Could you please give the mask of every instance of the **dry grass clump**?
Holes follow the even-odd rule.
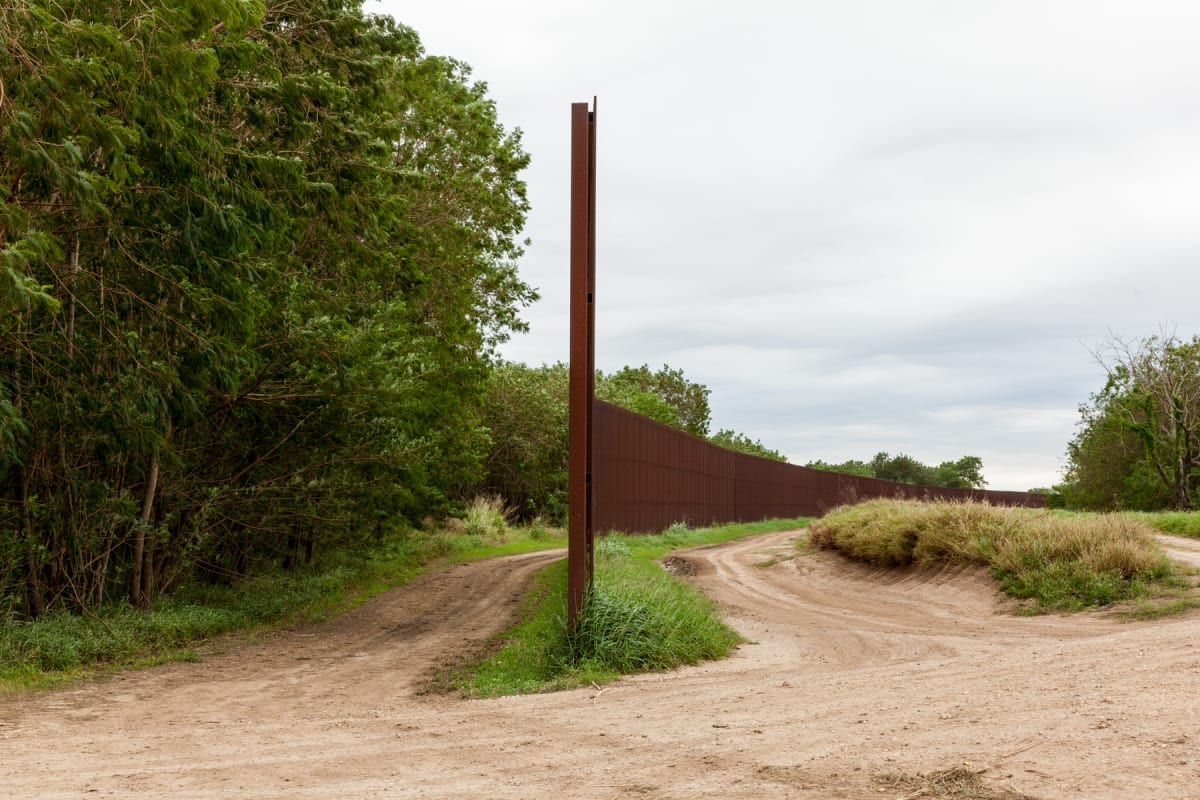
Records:
[[[1019,598],[1033,599],[1041,609],[1075,610],[1107,604],[1144,595],[1149,584],[1172,580],[1171,564],[1154,540],[1152,530],[1131,517],[1117,515],[1061,515],[1046,511],[992,506],[982,502],[875,500],[840,508],[809,526],[812,544],[837,550],[850,557],[880,566],[927,565],[938,561],[986,566],[1007,592]]]
[[[973,770],[966,766],[958,766],[947,769],[914,776],[906,774],[887,774],[876,776],[876,780],[883,788],[905,792],[895,800],[916,800],[922,798],[957,800],[1033,800],[1033,798],[1010,788],[994,789],[984,783],[981,776],[986,770]]]
[[[497,543],[505,541],[512,531],[510,523],[511,511],[501,497],[477,497],[468,505],[463,520],[452,520],[448,525],[449,529],[486,542]]]

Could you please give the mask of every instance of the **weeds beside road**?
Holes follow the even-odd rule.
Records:
[[[566,546],[564,532],[542,524],[521,528],[509,527],[498,509],[479,502],[471,508],[466,520],[441,530],[395,532],[367,551],[329,553],[314,564],[289,570],[270,569],[229,584],[189,583],[142,611],[121,603],[104,606],[97,613],[81,614],[60,612],[32,622],[0,619],[0,692],[54,686],[120,669],[176,661],[198,661],[202,643],[222,634],[241,634],[320,621],[354,608],[380,593],[406,582],[437,565]]]
[[[999,507],[973,502],[874,500],[836,510],[810,526],[811,542],[877,566],[928,565],[938,561],[985,566],[1007,594],[1028,601],[1025,611],[1072,611],[1130,601],[1159,602],[1180,611],[1179,594],[1191,585],[1180,577],[1154,539],[1153,531],[1134,516],[1121,514],[1067,514],[1048,511]]]
[[[566,621],[565,563],[556,563],[539,572],[517,625],[496,637],[497,646],[487,657],[450,670],[438,683],[473,696],[492,696],[552,690],[608,682],[624,674],[664,670],[725,656],[743,639],[722,622],[715,606],[708,598],[664,570],[657,562],[673,550],[729,541],[764,532],[803,528],[809,523],[808,518],[725,525],[692,530],[680,523],[654,536],[607,535],[596,542],[596,586],[586,602],[576,630],[568,631]]]
[[[0,621],[0,692],[51,687],[125,668],[200,659],[203,643],[223,634],[245,634],[326,620],[441,565],[566,546],[564,531],[542,523],[521,527],[510,526],[501,503],[484,500],[472,504],[465,518],[441,530],[396,532],[367,552],[336,552],[312,565],[291,570],[270,570],[227,585],[190,584],[141,611],[122,603],[104,607],[96,614],[57,613],[33,622]],[[601,576],[581,633],[568,642],[559,635],[549,657],[581,681],[602,680],[601,673],[665,668],[698,659],[720,657],[738,641],[703,597],[679,584],[651,562],[670,549],[724,541],[764,531],[802,526],[807,520],[788,520],[690,530],[681,525],[655,537],[604,537],[597,550]],[[535,580],[536,596],[560,597],[565,586],[561,566],[553,565]],[[614,640],[628,644],[622,654],[613,647]],[[545,623],[553,624],[553,604]]]

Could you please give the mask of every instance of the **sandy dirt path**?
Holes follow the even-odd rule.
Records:
[[[827,553],[797,555],[791,531],[695,550],[672,562],[725,607],[729,621],[751,640],[730,659],[665,674],[633,677],[601,689],[474,701],[416,693],[435,665],[504,626],[531,571],[556,556],[539,554],[459,566],[381,596],[335,621],[237,648],[203,663],[169,665],[63,691],[0,701],[0,798],[663,798],[898,798],[915,795],[879,784],[878,775],[926,773],[968,763],[994,787],[1010,786],[1040,800],[1059,798],[1200,798],[1200,613],[1152,623],[1123,624],[1097,614],[1020,618],[999,613],[994,585],[971,571],[876,572]]]
[[[1159,534],[1157,538],[1169,556],[1174,560],[1196,567],[1200,567],[1200,540],[1163,534]]]

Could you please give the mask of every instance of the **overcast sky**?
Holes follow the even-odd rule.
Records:
[[[785,453],[793,463],[869,458],[882,449],[932,463],[980,455],[990,488],[1020,490],[1057,483],[1082,402],[1103,385],[1103,372],[1090,353],[1111,334],[1135,339],[1169,327],[1190,338],[1200,324],[1200,4],[1181,1],[948,0],[788,2],[631,2],[365,0],[368,13],[385,13],[418,32],[428,52],[462,59],[487,84],[505,128],[520,128],[533,163],[526,174],[531,205],[522,274],[543,296],[525,315],[533,330],[505,346],[505,357],[532,364],[567,360],[569,104],[598,97],[597,366],[670,365],[710,388],[713,428],[733,428]]]

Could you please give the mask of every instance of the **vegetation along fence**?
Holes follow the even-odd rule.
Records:
[[[1033,493],[926,487],[818,470],[734,452],[603,401],[593,401],[592,478],[593,528],[599,535],[610,531],[635,532],[659,531],[680,520],[695,526],[779,517],[818,516],[839,505],[875,497],[978,499],[998,505],[1043,507],[1044,496]]]

